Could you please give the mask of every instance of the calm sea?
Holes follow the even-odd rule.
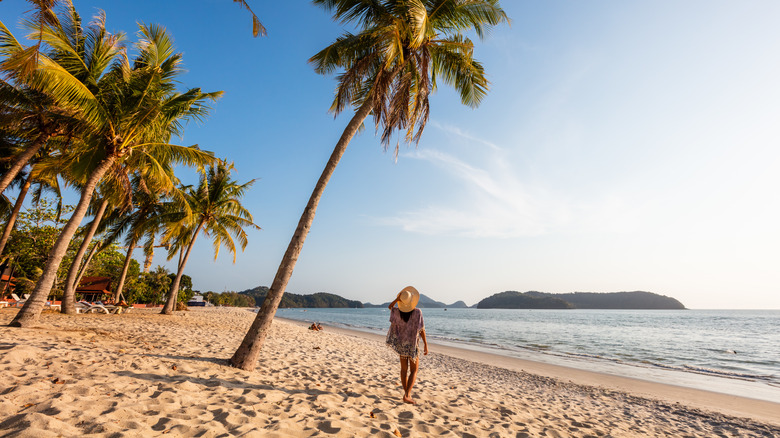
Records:
[[[422,309],[429,341],[509,356],[589,370],[772,401],[780,403],[780,310],[507,310],[499,309]],[[387,332],[389,313],[387,309],[279,309],[276,316],[383,334]]]

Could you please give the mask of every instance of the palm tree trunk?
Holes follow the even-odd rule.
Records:
[[[31,185],[32,180],[32,176],[29,175],[21,189],[16,200],[14,207],[6,225],[3,234],[0,238],[0,253],[1,255],[7,243],[11,233],[15,225],[16,220],[20,211],[27,193]]]
[[[62,313],[69,314],[76,314],[75,299],[75,292],[78,286],[77,280],[80,266],[83,259],[101,221],[108,204],[108,200],[104,198],[99,207],[79,249],[74,258],[69,270],[65,285],[65,289],[63,294],[61,308]]]
[[[255,369],[261,349],[286,288],[308,233],[312,225],[318,204],[324,192],[326,186],[349,143],[371,111],[371,99],[367,99],[365,103],[360,107],[347,126],[335,147],[316,185],[284,255],[270,289],[253,323],[239,347],[230,360],[231,365],[244,370],[251,371]]]
[[[143,271],[144,273],[148,273],[152,264],[154,255],[154,247],[152,246],[150,250],[146,255],[144,260]]]
[[[124,286],[127,274],[132,257],[133,250],[135,249],[136,239],[133,239],[130,243],[127,253],[122,272],[118,281],[117,287],[114,296],[114,303],[118,303]]]
[[[191,241],[187,248],[186,252],[183,259],[180,258],[177,274],[172,284],[167,301],[161,314],[171,315],[175,309],[175,305],[177,301],[179,287],[183,272],[189,257],[192,249],[200,231],[204,224],[202,220],[198,225],[194,233]]]
[[[51,134],[47,132],[41,132],[31,145],[16,157],[12,165],[4,175],[0,179],[0,193],[4,192],[23,167],[28,164],[30,160],[34,157],[45,143],[50,138]]]
[[[110,167],[114,164],[116,157],[110,156],[103,160],[91,174],[82,190],[81,198],[68,222],[62,230],[60,235],[49,253],[46,266],[31,295],[9,325],[13,327],[29,327],[37,323],[47,298],[56,279],[57,271],[68,249],[68,245],[85,215],[94,192],[98,184]]]

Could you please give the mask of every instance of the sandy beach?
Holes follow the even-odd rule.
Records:
[[[52,312],[43,314],[38,328],[25,330],[5,327],[17,310],[0,308],[0,366],[4,375],[0,387],[0,436],[30,437],[89,436],[110,437],[184,436],[203,437],[234,436],[400,436],[617,437],[658,436],[691,437],[780,437],[780,405],[771,403],[505,358],[431,344],[431,354],[422,358],[414,395],[419,405],[402,404],[397,355],[383,345],[381,337],[327,327],[321,332],[310,331],[299,324],[276,319],[255,372],[242,371],[225,365],[256,315],[244,309],[199,308],[169,316],[159,316],[155,310],[138,310],[122,315],[93,314],[70,316]]]

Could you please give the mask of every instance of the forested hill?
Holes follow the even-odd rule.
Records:
[[[530,295],[530,293],[522,293],[515,291],[505,291],[507,292],[498,293],[482,300],[477,304],[477,308],[484,309],[490,309],[494,308],[501,309],[563,309],[574,308],[571,304],[559,298]]]
[[[349,300],[337,295],[328,293],[318,293],[307,295],[301,295],[285,292],[279,306],[281,308],[362,308],[363,304],[359,301]],[[268,293],[269,288],[265,286],[259,286],[239,293],[250,296],[254,298],[257,306],[260,306]]]
[[[417,307],[422,308],[466,308],[468,307],[464,301],[458,301],[449,305],[439,301],[434,300],[431,298],[423,294],[420,294],[420,298],[418,302]],[[389,307],[390,301],[380,304],[364,303],[364,307],[369,308],[384,308]]]
[[[677,300],[673,298],[649,292],[636,291],[632,292],[601,293],[583,292],[556,294],[532,291],[524,293],[509,291],[496,294],[481,301],[477,304],[477,308],[565,308],[588,309],[685,309],[684,305]]]
[[[554,294],[535,292],[528,292],[533,295],[557,297],[570,303],[576,308],[581,309],[685,309],[685,307],[681,302],[674,298],[649,292],[641,291],[634,291],[632,292],[598,293],[590,292],[579,292],[559,294]]]

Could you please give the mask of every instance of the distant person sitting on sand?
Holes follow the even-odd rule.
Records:
[[[428,355],[428,346],[426,338],[422,313],[416,306],[419,300],[419,293],[413,286],[406,286],[389,305],[391,326],[387,334],[386,343],[399,354],[401,367],[401,381],[404,391],[403,402],[413,404],[417,404],[411,397],[411,390],[415,382],[419,363],[418,336],[422,338],[424,345],[423,355]]]
[[[315,323],[312,323],[310,327],[309,325],[309,330],[318,331],[320,330]]]

